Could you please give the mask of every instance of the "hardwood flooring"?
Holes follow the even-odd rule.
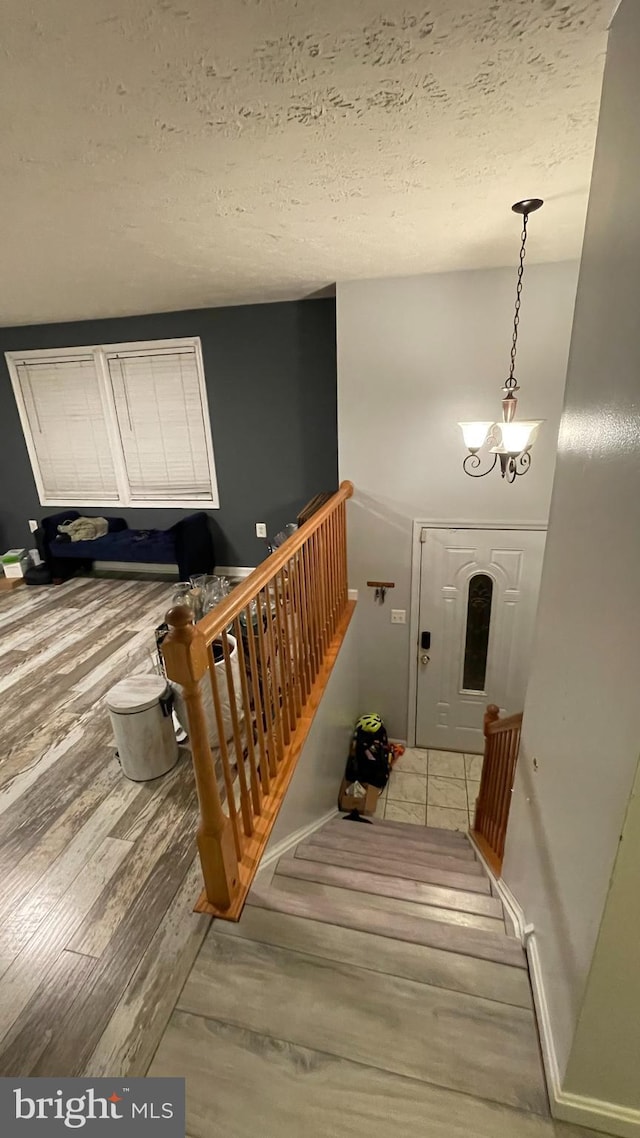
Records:
[[[163,618],[173,590],[170,583],[75,578],[61,586],[0,593],[0,881],[0,1075],[144,1075],[210,922],[191,911],[201,883],[194,842],[197,808],[191,762],[186,750],[170,775],[150,783],[134,784],[122,776],[115,754],[103,697],[110,686],[124,675],[151,669],[155,627]]]
[[[482,1099],[454,1092],[422,1080],[394,1074],[379,1065],[372,1066],[216,1020],[179,1011],[173,1015],[170,1028],[149,1074],[161,1075],[180,1070],[188,1072],[188,1133],[194,1138],[209,1138],[218,1133],[228,1138],[318,1138],[462,1138],[574,1138],[589,1133]]]
[[[360,967],[218,933],[208,936],[193,971],[179,999],[179,1010],[209,1017],[328,1054],[338,1054],[368,1066],[382,1066],[389,1071],[470,1094],[474,1094],[545,1115],[546,1101],[531,1011],[367,969],[365,960]]]

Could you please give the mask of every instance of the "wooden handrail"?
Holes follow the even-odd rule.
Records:
[[[501,873],[510,806],[520,741],[522,712],[500,719],[497,705],[489,704],[484,717],[485,750],[480,787],[476,805],[472,836],[491,867],[498,877]]]
[[[499,734],[512,729],[521,727],[523,715],[522,711],[503,719],[496,719],[489,723],[487,727],[486,734],[491,735]]]
[[[341,503],[352,497],[354,489],[352,482],[344,480],[341,484],[338,491],[306,522],[296,531],[229,594],[230,595],[197,623],[207,643],[211,643],[220,633],[255,597],[258,591],[273,579],[277,572],[285,567],[293,555],[306,545],[310,537],[318,531]]]
[[[355,604],[348,600],[346,549],[346,501],[354,493],[351,482],[343,482],[338,491],[211,612],[194,625],[189,609],[180,605],[170,610],[166,618],[170,628],[162,648],[168,677],[182,687],[188,715],[190,744],[200,807],[197,841],[206,890],[195,908],[231,920],[238,920],[348,624]]]

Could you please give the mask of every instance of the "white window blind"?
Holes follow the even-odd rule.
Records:
[[[5,353],[42,505],[135,505],[218,506],[218,501],[208,408],[199,340],[184,339],[35,352]]]
[[[165,350],[113,355],[106,353],[127,477],[132,501],[206,500],[211,498],[211,480],[204,417],[195,349]]]
[[[44,500],[64,502],[118,500],[119,496],[114,464],[106,428],[106,421],[94,356],[32,360],[17,364],[17,374],[38,468]]]

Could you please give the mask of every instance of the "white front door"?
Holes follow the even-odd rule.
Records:
[[[421,538],[420,599],[417,678],[416,746],[481,754],[483,747],[483,714],[487,703],[494,703],[509,714],[522,711],[527,683],[546,532],[536,531],[423,528]]]

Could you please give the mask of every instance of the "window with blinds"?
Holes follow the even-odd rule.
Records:
[[[90,355],[85,357],[37,359],[17,363],[17,379],[30,435],[32,464],[39,475],[42,502],[71,503],[79,496],[86,502],[117,501],[119,496],[114,464],[106,428],[106,419],[94,358]]]
[[[41,504],[179,506],[218,505],[210,424],[199,339],[107,345],[66,351],[6,353],[7,360]]]

